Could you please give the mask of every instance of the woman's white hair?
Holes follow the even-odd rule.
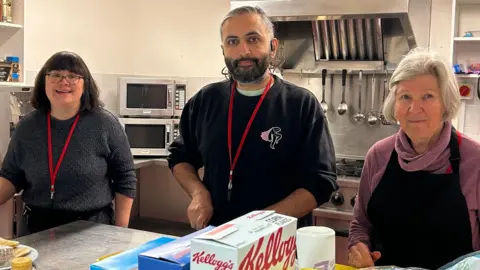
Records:
[[[398,84],[403,81],[412,79],[417,76],[424,75],[432,75],[436,77],[440,88],[443,105],[445,110],[443,117],[444,121],[450,121],[455,117],[459,109],[461,102],[457,81],[451,67],[448,65],[438,53],[429,51],[421,48],[415,48],[404,56],[393,73],[389,83],[389,93],[384,103],[383,109],[383,113],[386,119],[391,122],[397,122],[395,115],[396,89]]]

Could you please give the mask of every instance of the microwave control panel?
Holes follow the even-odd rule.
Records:
[[[179,135],[179,124],[177,123],[174,124],[173,133],[173,140],[175,140]]]
[[[183,110],[184,107],[186,102],[186,84],[176,84],[175,99],[175,110]]]

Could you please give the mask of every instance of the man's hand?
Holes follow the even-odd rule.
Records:
[[[187,210],[187,214],[192,228],[199,230],[205,228],[210,220],[213,214],[213,208],[209,192],[200,192],[192,195],[192,200]]]
[[[363,243],[360,242],[350,248],[350,250],[348,258],[349,264],[354,267],[360,268],[369,267],[373,267],[375,262],[381,257],[381,253],[377,251],[371,253],[368,247],[368,246]]]

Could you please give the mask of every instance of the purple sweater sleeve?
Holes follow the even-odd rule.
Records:
[[[364,243],[371,248],[370,237],[371,224],[367,212],[368,203],[374,189],[382,177],[384,173],[393,149],[394,149],[396,135],[393,135],[378,142],[368,151],[365,159],[360,181],[359,191],[356,200],[353,215],[353,219],[350,225],[348,244],[348,248],[360,242]]]

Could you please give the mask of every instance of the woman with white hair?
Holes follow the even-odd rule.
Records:
[[[389,86],[390,92],[384,104],[383,112],[387,120],[400,123],[400,129],[397,133],[376,143],[367,153],[361,177],[359,192],[354,209],[354,219],[351,223],[349,235],[349,263],[356,267],[366,267],[376,265],[393,265],[401,267],[420,267],[430,269],[436,269],[460,256],[480,249],[479,226],[477,213],[480,190],[477,183],[480,175],[480,144],[456,131],[452,126],[451,121],[455,116],[460,105],[460,97],[456,80],[449,66],[435,53],[416,48],[404,57],[393,74]]]

